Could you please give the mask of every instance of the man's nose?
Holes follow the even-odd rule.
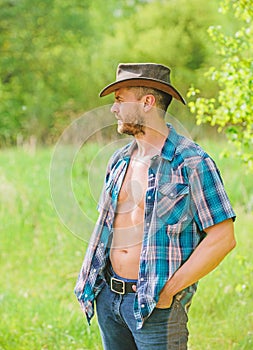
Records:
[[[111,108],[111,112],[114,113],[118,113],[119,111],[119,106],[118,102],[114,102]]]

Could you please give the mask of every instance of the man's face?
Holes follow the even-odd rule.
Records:
[[[138,100],[135,95],[134,90],[130,89],[122,88],[115,91],[115,101],[111,109],[111,112],[114,113],[118,121],[118,132],[121,134],[125,133],[126,134],[135,136],[139,134],[144,134],[144,118],[142,117],[143,111],[143,104],[142,100]]]

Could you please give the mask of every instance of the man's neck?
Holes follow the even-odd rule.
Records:
[[[150,158],[161,153],[161,151],[164,145],[164,143],[168,136],[169,132],[169,130],[165,122],[158,125],[157,124],[156,128],[145,127],[145,134],[143,135],[138,135],[135,137],[137,145],[136,157],[146,157],[150,156]]]

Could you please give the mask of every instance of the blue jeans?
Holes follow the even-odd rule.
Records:
[[[187,350],[188,333],[187,324],[188,318],[184,308],[179,301],[175,297],[171,307],[167,309],[161,309],[155,308],[151,315],[145,322],[141,329],[136,330],[136,321],[133,313],[134,293],[130,293],[123,295],[112,292],[107,283],[98,296],[96,302],[97,314],[99,326],[103,344],[105,350]]]

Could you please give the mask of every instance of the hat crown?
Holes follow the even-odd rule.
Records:
[[[171,85],[170,76],[170,68],[161,64],[151,63],[120,63],[117,68],[116,81],[108,85],[100,92],[100,97],[105,96],[121,88],[138,87],[138,86],[151,88],[156,89],[170,95],[184,104],[186,103],[182,95],[178,92],[176,88]]]
[[[170,69],[164,65],[151,63],[139,63],[137,64],[133,63],[129,63],[127,64],[119,64],[117,69],[116,80],[119,81],[129,79],[134,79],[138,78],[145,79],[150,79],[159,80],[168,84],[170,84]]]

